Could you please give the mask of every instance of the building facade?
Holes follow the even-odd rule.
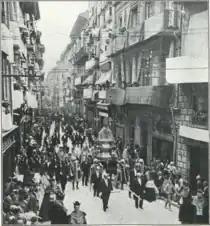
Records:
[[[171,57],[166,60],[166,80],[175,86],[176,96],[174,115],[175,124],[177,125],[176,156],[176,160],[177,166],[184,176],[189,179],[191,185],[194,189],[196,186],[195,176],[200,175],[204,180],[208,181],[208,145],[209,141],[208,120],[208,37],[208,6],[206,1],[192,4],[185,2],[181,5],[183,14],[181,20],[182,24],[181,28],[180,35],[172,44],[172,52]],[[171,70],[172,67],[175,70]]]
[[[37,101],[40,97],[40,93],[37,92],[37,87],[41,85],[40,83],[43,78],[42,70],[44,62],[42,58],[44,51],[44,46],[41,42],[41,32],[37,30],[36,23],[40,18],[39,8],[38,3],[34,2],[32,3],[22,2],[2,1],[1,37],[2,70],[2,143],[3,151],[4,183],[10,175],[11,177],[14,170],[14,158],[20,150],[21,145],[24,143],[24,137],[29,131],[30,126],[35,118],[35,112],[38,107]]]
[[[71,75],[72,81],[71,94],[72,102],[76,103],[80,98],[79,107],[88,121],[88,126],[98,132],[106,120],[116,137],[121,137],[124,144],[133,143],[140,147],[142,157],[148,165],[154,158],[164,161],[174,161],[178,169],[184,178],[188,179],[193,186],[197,174],[207,180],[208,129],[207,120],[208,107],[207,100],[208,89],[207,42],[207,4],[204,0],[198,3],[162,0],[158,1],[90,1],[88,12],[88,27],[86,23],[85,29],[79,29],[80,38],[77,42],[73,38],[71,43],[72,47],[70,52],[73,57],[69,58],[73,66]],[[75,32],[80,23],[78,18],[71,33],[75,37],[79,37]],[[83,77],[78,74],[78,68],[82,69]],[[86,44],[78,48],[81,42]],[[79,114],[79,109],[74,112]]]

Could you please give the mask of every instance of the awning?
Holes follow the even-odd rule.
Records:
[[[93,83],[93,75],[90,75],[90,77],[89,75],[83,83],[83,85],[92,85]]]
[[[168,83],[173,84],[196,83],[208,83],[208,60],[207,58],[195,57],[194,58],[187,56],[182,56],[180,57],[170,58],[166,59],[166,79]]]
[[[199,141],[206,142],[208,143],[209,141],[209,130],[201,129],[185,126],[180,126],[179,130],[179,134],[180,136]]]
[[[22,104],[24,103],[23,92],[19,90],[14,90],[12,94],[12,97],[13,101],[12,106],[13,110],[20,108],[21,104]]]
[[[106,83],[106,81],[109,81],[110,83],[111,79],[112,72],[110,71],[102,74],[101,75],[98,81],[97,80],[95,84],[97,85],[101,85]]]
[[[14,61],[14,57],[13,44],[13,40],[12,35],[10,31],[6,26],[5,24],[1,23],[1,51],[4,52],[7,56],[8,54],[8,59],[10,63],[13,63]]]
[[[22,42],[21,38],[20,29],[19,31],[18,23],[13,21],[10,21],[10,30],[12,34],[13,40],[13,45],[15,46],[19,46],[20,49],[22,47],[23,49],[22,45],[21,40]]]
[[[77,78],[75,78],[75,86],[81,85],[81,77]]]

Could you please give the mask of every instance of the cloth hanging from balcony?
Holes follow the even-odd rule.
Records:
[[[3,106],[2,108],[2,131],[5,132],[10,130],[10,128],[11,130],[13,126],[12,121],[12,117],[10,113],[6,114],[5,111],[6,110]]]
[[[106,83],[107,81],[110,82],[111,82],[112,73],[110,70],[109,72],[103,73],[101,75],[99,79],[98,78],[98,82],[97,80],[95,84],[98,85],[102,85]]]
[[[83,83],[83,85],[92,85],[93,83],[93,75],[91,75],[87,77]]]
[[[1,23],[1,51],[5,53],[8,57],[7,57],[10,63],[13,63],[14,61],[14,56],[13,43],[13,39],[12,35],[10,31],[6,26],[5,24]]]
[[[33,109],[37,108],[37,103],[36,96],[31,94],[32,93],[27,92],[26,95],[28,106],[32,108]]]
[[[14,90],[12,94],[13,103],[12,108],[13,106],[13,110],[20,108],[21,104],[23,104],[24,100],[23,96],[23,92],[19,90]]]

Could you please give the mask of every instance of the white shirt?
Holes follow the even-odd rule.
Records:
[[[97,179],[99,176],[99,172],[96,172]]]
[[[106,186],[108,186],[108,180],[106,179],[104,179]]]
[[[141,185],[142,183],[141,178],[139,178],[137,179],[139,184]]]

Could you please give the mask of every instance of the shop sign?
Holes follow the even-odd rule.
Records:
[[[108,113],[103,112],[99,112],[99,115],[103,117],[107,117],[108,119],[108,116],[109,118]]]
[[[3,138],[3,152],[4,152],[11,146],[15,143],[15,139],[14,135],[9,135],[11,136],[5,136],[7,137]]]
[[[98,108],[102,110],[108,111],[108,106],[98,105],[97,104],[97,108]]]

